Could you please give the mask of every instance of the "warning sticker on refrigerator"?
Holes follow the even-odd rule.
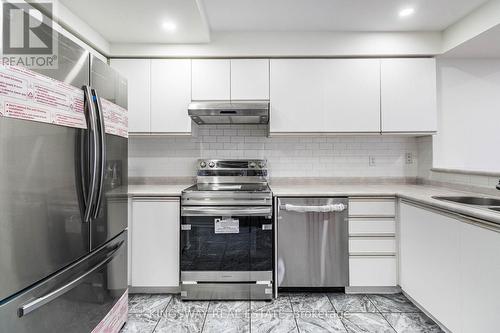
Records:
[[[239,233],[239,221],[238,219],[228,218],[222,218],[220,219],[215,219],[215,233],[218,234],[224,234]]]
[[[103,110],[104,117],[105,129],[106,133],[111,134],[117,135],[123,137],[128,138],[128,111],[124,108],[105,99],[101,97],[100,99]]]
[[[128,289],[120,298],[109,312],[101,321],[92,331],[91,333],[119,333],[123,325],[127,321],[128,311]]]
[[[86,121],[84,111],[84,101],[83,90],[32,71],[23,67],[4,65],[0,64],[0,116],[71,127],[80,128],[86,128]]]

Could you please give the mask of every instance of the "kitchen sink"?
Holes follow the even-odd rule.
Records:
[[[470,205],[485,206],[500,206],[500,199],[491,198],[483,197],[461,196],[433,196],[433,198],[438,200],[458,203]],[[500,207],[491,209],[500,211]]]

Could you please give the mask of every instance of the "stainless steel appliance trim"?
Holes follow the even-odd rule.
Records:
[[[242,199],[245,200],[249,200],[258,199],[256,200],[265,199],[272,199],[272,192],[257,192],[235,191],[201,191],[197,191],[187,192],[182,193],[183,198],[195,199],[199,199],[203,200],[208,199],[231,199],[235,201]]]
[[[267,101],[255,101],[237,102],[207,101],[199,101],[195,102],[191,102],[188,106],[188,112],[189,116],[264,116],[268,116],[270,103]]]
[[[94,104],[92,100],[92,90],[90,86],[83,86],[84,95],[85,99],[84,105],[88,111],[89,123],[89,129],[88,129],[92,143],[92,145],[89,145],[90,167],[90,184],[88,192],[88,196],[86,199],[86,203],[83,222],[89,222],[92,212],[93,205],[95,197],[95,193],[97,188],[97,175],[98,163],[97,159],[98,143],[97,124],[96,113]]]
[[[231,206],[235,205],[242,206],[256,205],[263,206],[272,206],[272,198],[252,199],[240,199],[232,198],[234,199],[229,198],[223,199],[211,199],[207,198],[206,200],[202,199],[182,198],[182,205],[187,206]]]
[[[77,278],[64,285],[57,289],[43,296],[39,297],[32,301],[22,306],[18,310],[18,316],[22,317],[32,312],[55,299],[69,291],[75,287],[83,280],[94,272],[113,259],[113,257],[124,243],[122,240],[112,251],[107,254],[105,259],[104,259],[92,268],[81,275]]]
[[[106,141],[105,124],[103,111],[100,99],[95,90],[96,89],[92,89],[92,96],[95,103],[97,113],[98,117],[97,118],[99,126],[100,142],[100,160],[99,183],[98,181],[99,186],[97,190],[97,198],[95,207],[93,215],[94,219],[97,218],[101,207],[102,196],[104,191],[103,184],[104,186],[104,180],[106,169]]]
[[[256,184],[267,184],[268,182],[267,177],[261,176],[197,176],[197,183],[210,184],[228,183],[249,184],[247,183]]]
[[[196,281],[197,282],[237,282],[242,281],[246,282],[267,281],[273,281],[273,271],[181,271],[181,282],[187,281],[188,282]]]
[[[223,300],[271,300],[273,297],[272,290],[273,286],[269,285],[250,283],[204,283],[202,284],[181,284],[181,299],[186,300],[212,300],[216,299]]]
[[[181,209],[181,216],[272,216],[272,207],[230,207],[222,206],[218,207],[204,206],[199,207],[197,206],[183,206]]]

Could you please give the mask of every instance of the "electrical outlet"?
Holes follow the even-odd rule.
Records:
[[[408,152],[405,154],[406,164],[413,164],[413,154],[411,152]]]
[[[375,166],[376,164],[376,160],[374,156],[369,156],[369,166]]]

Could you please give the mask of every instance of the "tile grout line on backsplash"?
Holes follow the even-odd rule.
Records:
[[[417,142],[414,137],[365,137],[361,136],[345,137],[265,137],[266,133],[258,126],[245,127],[236,125],[230,125],[224,129],[217,126],[206,126],[199,130],[199,137],[183,138],[161,137],[143,138],[131,138],[129,146],[130,161],[129,171],[130,177],[167,176],[187,177],[194,176],[197,158],[268,158],[271,177],[302,177],[306,176],[321,177],[416,177],[418,169]],[[413,164],[406,164],[405,155],[408,151],[414,156]],[[369,156],[375,156],[376,166],[369,166]]]

